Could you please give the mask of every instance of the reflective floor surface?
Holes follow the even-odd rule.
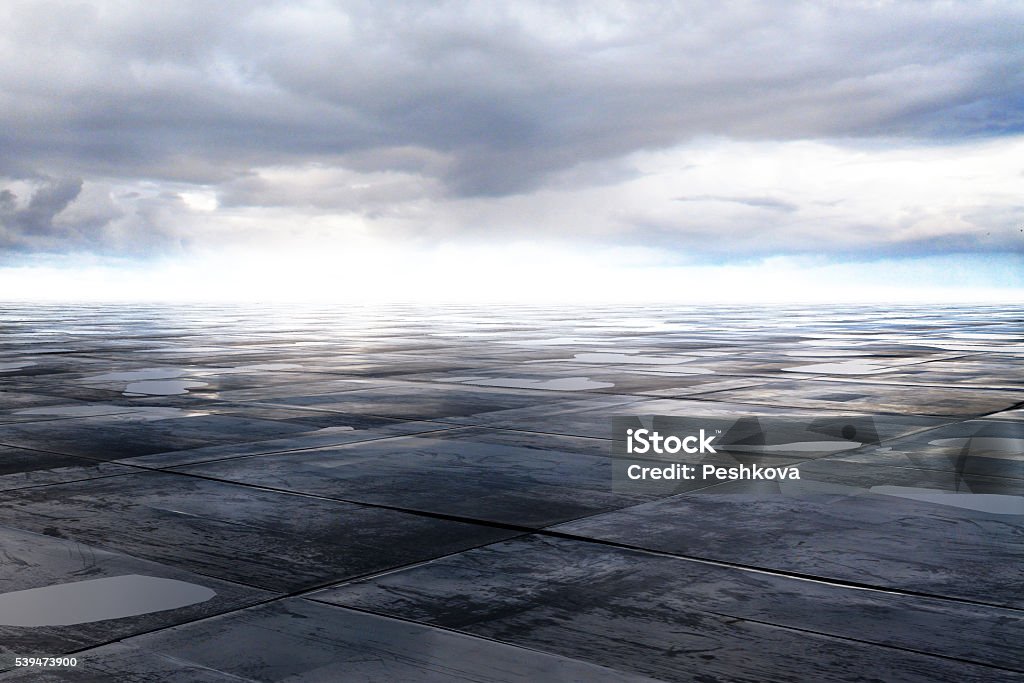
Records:
[[[0,680],[279,681],[1024,681],[1024,307],[611,307],[599,308],[115,306],[0,305]],[[799,484],[729,482],[676,489],[612,486],[612,417],[653,415],[703,419],[826,420],[839,415],[871,428],[824,453],[812,453],[818,441],[789,442],[772,453],[803,468]],[[73,669],[16,667],[16,658],[67,655],[79,660]]]

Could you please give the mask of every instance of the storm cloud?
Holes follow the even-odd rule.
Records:
[[[750,176],[715,180],[700,169],[742,164],[742,160],[697,160],[711,146],[737,150],[746,144],[788,146],[808,142],[848,154],[830,169],[891,149],[947,149],[1024,135],[1024,49],[1019,41],[1024,9],[1019,3],[668,3],[180,2],[6,3],[0,11],[5,30],[0,36],[0,189],[0,250],[22,253],[79,249],[117,253],[158,252],[208,240],[255,239],[288,214],[297,224],[322,216],[354,216],[385,237],[495,239],[556,234],[572,240],[693,247],[729,237],[745,253],[799,250],[801,244],[836,250],[1020,249],[1014,228],[1022,216],[1013,185],[949,205],[923,201],[873,214],[842,188],[813,192],[786,179],[787,168],[768,168],[772,183]],[[666,187],[655,187],[650,165],[675,169]],[[980,188],[986,178],[975,174],[965,185]],[[592,193],[609,196],[608,206],[589,200]]]
[[[0,247],[17,249],[22,245],[22,240],[29,236],[39,240],[59,240],[66,237],[66,230],[54,224],[54,218],[66,208],[81,193],[82,179],[67,179],[63,180],[51,180],[32,192],[24,206],[19,208],[17,195],[9,189],[0,190]]]

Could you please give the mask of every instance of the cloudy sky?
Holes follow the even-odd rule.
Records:
[[[549,299],[1019,299],[1024,287],[1024,5],[1018,2],[675,3],[663,2],[190,2],[3,2],[0,11],[0,295],[28,298],[86,298]]]

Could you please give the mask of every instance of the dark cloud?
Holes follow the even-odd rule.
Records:
[[[96,244],[98,249],[153,249],[181,244],[186,230],[174,222],[180,201],[158,196],[134,200],[131,206],[111,205],[101,196],[79,198],[82,181],[45,181],[46,177],[72,177],[95,183],[202,185],[230,209],[282,207],[380,216],[401,201],[496,199],[629,175],[617,164],[624,156],[706,138],[762,140],[916,140],[931,144],[1024,132],[1024,50],[1020,37],[1024,6],[1013,2],[815,3],[514,2],[498,3],[229,1],[8,3],[0,7],[0,59],[0,173],[36,184],[31,198],[0,195],[4,251]],[[798,214],[797,202],[736,188],[736,194],[686,195],[681,200],[726,202],[779,214]],[[263,168],[328,168],[334,172],[299,183],[267,176]],[[366,173],[380,182],[363,188]]]
[[[180,195],[164,192],[144,197],[128,193],[121,198],[130,201],[125,207],[114,201],[108,187],[84,184],[81,178],[34,178],[29,182],[21,182],[17,192],[9,188],[0,189],[0,256],[34,253],[88,252],[117,255],[146,255],[158,250],[176,249],[182,245],[188,225],[182,223],[187,214]]]
[[[6,49],[19,57],[5,68],[0,145],[40,166],[60,162],[80,173],[124,173],[208,183],[235,176],[253,165],[329,159],[401,147],[420,147],[449,155],[452,163],[437,171],[454,194],[499,195],[535,188],[549,173],[586,161],[676,143],[697,135],[788,139],[828,136],[955,136],[1020,131],[1024,61],[1018,30],[1024,14],[1020,4],[964,3],[861,4],[774,3],[725,7],[718,3],[630,3],[338,3],[97,3],[81,5],[10,4],[5,19]]]
[[[80,194],[82,187],[82,179],[59,179],[46,182],[32,192],[24,206],[19,207],[18,196],[9,189],[0,190],[0,248],[8,250],[18,250],[34,248],[41,243],[58,243],[67,237],[67,230],[54,224],[54,219],[72,203]]]

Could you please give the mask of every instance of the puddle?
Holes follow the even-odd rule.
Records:
[[[227,347],[205,346],[196,346],[192,347],[167,347],[163,348],[141,349],[134,352],[139,353],[172,353],[191,354],[221,352],[230,352],[239,353],[238,350]]]
[[[614,387],[614,383],[608,382],[603,382],[592,380],[586,377],[569,377],[549,380],[540,382],[535,388],[558,390],[564,390],[571,391]]]
[[[207,587],[177,580],[139,575],[124,575],[112,577],[60,584],[0,594],[0,626],[32,627],[73,625],[135,616],[179,608],[208,601],[217,594]]]
[[[128,383],[123,393],[127,396],[147,395],[152,396],[178,395],[187,393],[188,389],[208,386],[203,382],[181,379],[185,375],[211,376],[241,374],[252,372],[301,369],[300,365],[288,363],[267,363],[225,368],[148,368],[109,373],[85,378],[85,382],[113,382],[120,381]]]
[[[157,396],[178,395],[187,393],[189,389],[207,386],[207,383],[192,380],[165,379],[161,380],[149,380],[129,383],[123,392],[124,396]]]
[[[714,370],[702,367],[687,365],[674,366],[660,365],[655,366],[648,366],[640,370],[634,372],[646,374],[675,375],[715,374]]]
[[[866,346],[872,344],[872,341],[857,341],[851,338],[837,338],[833,339],[813,339],[803,340],[799,343],[813,346],[822,347],[851,347]]]
[[[38,364],[33,361],[15,361],[13,362],[8,362],[0,363],[0,372],[6,372],[20,369]]]
[[[817,358],[836,357],[860,357],[872,355],[867,351],[860,351],[845,349],[833,349],[821,348],[823,349],[802,350],[790,351],[784,352],[784,355],[792,357],[813,357]]]
[[[694,360],[694,357],[680,356],[644,356],[619,353],[590,352],[592,353],[577,353],[572,360],[587,363],[608,363],[654,365],[676,365]]]
[[[178,408],[157,406],[141,406],[137,407],[97,404],[86,406],[44,406],[16,410],[13,414],[18,415],[59,416],[68,417],[91,417],[111,419],[156,420],[184,417],[195,414]]]
[[[613,387],[614,383],[591,380],[587,377],[570,377],[547,380],[534,380],[523,378],[499,378],[473,380],[462,382],[467,384],[514,388],[538,389],[566,391],[579,391],[591,389],[608,388]]]
[[[892,496],[964,509],[969,509],[988,513],[1006,515],[1024,515],[1024,497],[1000,494],[981,494],[954,492],[923,488],[892,486],[873,486],[868,490],[872,493]]]
[[[431,336],[444,337],[492,337],[505,336],[507,333],[503,331],[461,331],[459,332],[437,332],[431,333]]]
[[[892,368],[861,360],[850,361],[831,363],[824,363],[793,367],[782,368],[782,371],[804,373],[842,375],[855,375],[878,374],[898,371],[901,368]]]
[[[130,412],[134,409],[127,407],[95,405],[73,405],[71,406],[50,406],[29,408],[16,410],[13,414],[20,415],[57,416],[72,417],[86,417],[101,416],[105,414]]]
[[[555,346],[562,345],[600,345],[601,341],[592,339],[573,337],[554,337],[556,338],[536,339],[502,340],[499,342],[506,344],[540,346],[551,345]]]

